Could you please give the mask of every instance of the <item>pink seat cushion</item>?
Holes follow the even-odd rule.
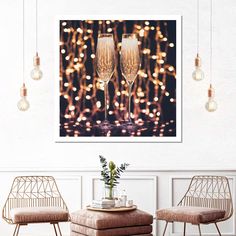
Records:
[[[183,222],[195,224],[205,223],[209,222],[213,222],[219,219],[223,219],[225,215],[225,211],[220,209],[203,207],[188,207],[180,206],[178,207],[174,207],[166,209],[161,209],[156,211],[156,216],[158,220],[164,220],[170,222]]]
[[[72,232],[76,232],[84,235],[95,236],[127,236],[139,234],[150,234],[152,231],[152,226],[150,225],[137,226],[129,227],[122,227],[107,229],[99,229],[101,230],[94,229],[89,227],[71,223],[71,230]]]
[[[72,231],[70,232],[70,236],[87,236],[83,234],[82,234]],[[132,236],[154,236],[151,234],[139,234],[137,235],[129,235]],[[111,236],[113,236],[112,234]]]
[[[83,209],[85,210],[80,210],[75,212],[71,214],[71,221],[72,223],[80,225],[89,227],[95,229],[105,229],[121,227],[135,226],[144,225],[148,225],[152,224],[153,220],[153,216],[145,212],[140,210],[136,210],[123,212],[104,212],[94,211]]]
[[[68,221],[69,217],[69,212],[59,207],[27,207],[23,208],[13,208],[10,213],[13,223],[17,224],[24,223],[28,223],[57,222]]]

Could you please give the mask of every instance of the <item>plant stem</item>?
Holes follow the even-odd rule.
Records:
[[[109,198],[111,199],[113,198],[112,194],[113,195],[112,193],[113,187],[113,175],[111,169],[110,171],[110,180],[109,193]]]
[[[113,199],[113,193],[112,195],[113,189],[113,188],[110,184],[109,193],[109,198],[112,199]]]

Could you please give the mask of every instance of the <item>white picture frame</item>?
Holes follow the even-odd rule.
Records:
[[[182,132],[182,15],[154,15],[150,16],[142,15],[60,15],[55,18],[55,28],[57,33],[55,35],[55,79],[54,77],[55,85],[55,119],[54,132],[55,142],[62,143],[77,143],[75,142],[84,143],[95,143],[99,142],[104,143],[131,143],[129,142],[138,143],[180,143],[183,141]],[[108,20],[106,19],[113,20],[121,19],[126,20],[155,20],[157,21],[172,20],[176,21],[176,102],[176,136],[150,137],[126,137],[122,136],[118,137],[105,137],[101,136],[97,137],[60,137],[60,102],[59,98],[60,94],[59,87],[59,77],[60,55],[59,50],[60,28],[60,21],[63,20]]]

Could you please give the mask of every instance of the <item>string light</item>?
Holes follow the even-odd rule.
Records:
[[[122,20],[116,21],[94,21],[87,20],[83,21],[61,21],[60,48],[60,76],[62,79],[60,82],[61,106],[61,123],[60,128],[61,136],[70,136],[99,135],[96,130],[95,125],[100,123],[103,118],[104,111],[103,94],[104,87],[97,75],[94,69],[96,42],[98,33],[105,33],[112,30],[116,47],[116,52],[117,60],[119,60],[119,51],[122,43],[118,40],[122,33],[135,33],[138,37],[141,55],[142,64],[137,77],[134,83],[132,98],[133,98],[132,116],[135,122],[138,126],[137,132],[131,135],[138,136],[175,136],[176,130],[175,118],[171,116],[169,120],[164,120],[162,105],[164,101],[166,106],[174,112],[176,104],[175,93],[176,71],[175,65],[170,65],[167,56],[169,50],[175,51],[175,43],[169,39],[168,32],[168,22],[160,21],[133,21],[133,26],[131,31],[127,32],[127,22]],[[108,110],[109,120],[117,126],[117,135],[111,132],[109,135],[131,136],[126,130],[122,131],[121,125],[127,112],[128,104],[128,92],[127,83],[122,79],[119,69],[119,62],[109,86],[110,94]],[[86,130],[86,122],[90,121],[90,131]],[[165,127],[160,128],[163,122],[170,123]],[[72,39],[76,39],[76,44],[73,44]],[[72,86],[65,87],[65,82]],[[73,115],[70,108],[73,105]],[[88,29],[92,29],[90,33],[88,35]],[[78,89],[75,92],[73,86]],[[67,128],[63,127],[66,122]],[[67,119],[64,118],[67,113]],[[69,56],[69,60],[65,59]],[[170,120],[174,120],[172,124]],[[149,34],[152,34],[151,39]]]

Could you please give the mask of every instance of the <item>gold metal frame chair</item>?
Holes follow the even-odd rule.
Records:
[[[202,223],[203,224],[209,224],[214,223],[215,226],[219,235],[221,236],[221,233],[217,224],[219,222],[225,221],[231,217],[233,213],[233,205],[231,193],[228,178],[224,176],[194,176],[191,180],[190,184],[187,191],[184,196],[179,203],[178,206],[185,206],[200,207],[215,208],[220,209],[225,211],[225,216],[222,218],[212,222]],[[166,223],[164,230],[163,235],[164,236],[169,222]],[[185,236],[186,230],[186,222],[184,222],[184,230],[183,235]],[[201,231],[200,224],[198,224],[199,235],[202,236]]]
[[[16,208],[35,207],[35,208],[40,207],[59,207],[69,212],[67,207],[58,189],[55,179],[51,176],[17,176],[14,180],[9,194],[2,211],[2,216],[5,221],[10,224],[15,224],[12,219],[10,214],[12,209]],[[48,223],[52,224],[54,228],[55,234],[57,236],[58,234],[62,236],[61,230],[60,229],[59,222],[37,222],[40,223]],[[13,236],[18,236],[21,225],[27,225],[28,223],[23,224],[17,224],[14,231]]]

